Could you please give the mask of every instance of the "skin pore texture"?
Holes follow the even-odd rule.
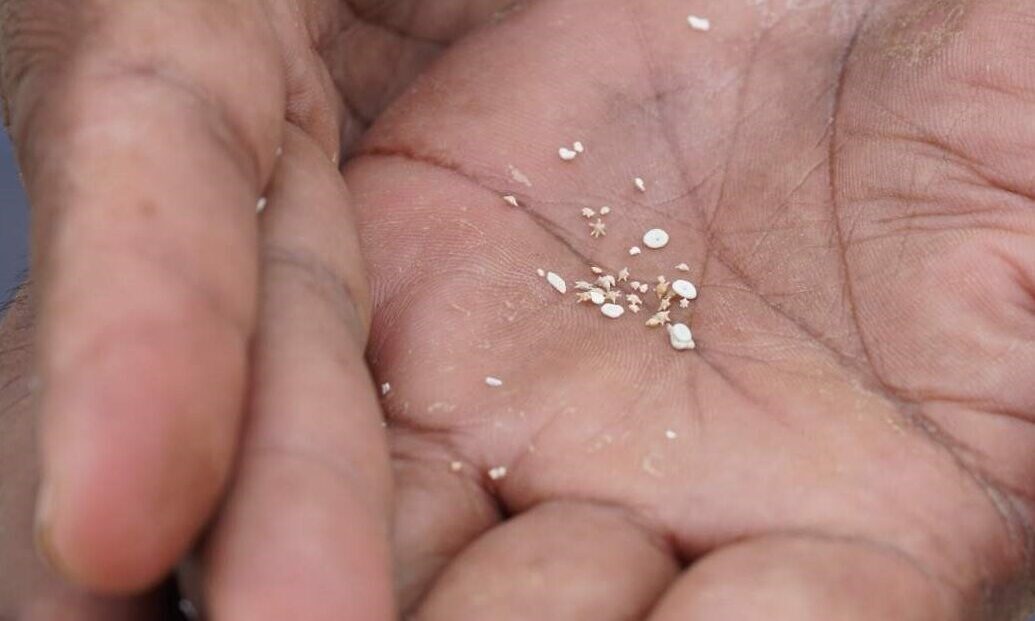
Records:
[[[228,395],[249,403],[239,448],[218,452],[215,480],[235,474],[200,557],[197,589],[217,618],[390,618],[395,611],[422,621],[482,619],[1022,619],[1029,576],[1035,465],[1035,183],[1033,177],[1035,82],[1035,10],[1024,0],[720,1],[541,0],[536,2],[373,3],[335,9],[363,19],[340,31],[329,16],[305,3],[322,78],[301,77],[314,66],[287,64],[282,161],[271,163],[270,202],[253,239],[260,251],[249,331],[248,394]],[[161,590],[148,598],[75,599],[37,564],[31,550],[35,410],[28,392],[31,307],[23,300],[5,317],[0,345],[0,517],[0,615],[61,605],[72,618],[143,618],[166,605]],[[648,282],[659,274],[690,279],[700,292],[689,313],[697,350],[674,352],[663,330],[646,330],[643,313],[611,320],[557,292],[535,273],[540,267],[572,280],[587,278],[592,264]],[[79,581],[125,593],[120,572],[79,549]],[[55,266],[44,260],[42,330],[54,325]],[[607,237],[592,239],[580,210],[610,205]],[[630,257],[627,250],[656,226],[672,236],[667,247]],[[198,531],[176,522],[163,555],[173,559]],[[556,150],[579,139],[587,148],[574,161],[560,161]],[[712,20],[707,33],[687,28],[689,11]],[[339,149],[346,157],[340,178],[332,161]],[[378,408],[375,384],[392,386]],[[211,505],[225,488],[213,479]],[[295,85],[325,85],[297,95]],[[148,568],[154,585],[165,567]]]

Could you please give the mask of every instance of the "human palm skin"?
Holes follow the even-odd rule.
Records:
[[[511,6],[450,8],[491,17],[419,77],[350,150],[341,205],[355,209],[374,302],[367,358],[376,380],[393,386],[382,402],[392,463],[396,592],[401,612],[419,619],[543,618],[574,619],[943,619],[1010,618],[1021,609],[1028,563],[1033,394],[1033,265],[1030,164],[1035,135],[1026,118],[1035,80],[1026,58],[1035,17],[1025,3],[1008,1],[707,3],[558,0]],[[596,265],[649,280],[687,262],[701,295],[687,312],[699,349],[675,353],[662,332],[643,327],[643,313],[612,321],[552,290],[534,271],[548,268],[574,281]],[[320,605],[297,597],[317,575],[283,580],[272,552],[241,570],[246,534],[258,503],[237,500],[261,467],[245,463],[208,549],[206,595],[216,611],[233,611],[222,592],[250,593],[257,611],[274,600],[281,610]],[[673,234],[669,247],[630,258],[626,250],[655,225]],[[612,205],[607,238],[592,240],[579,210]],[[558,146],[583,141],[588,151],[570,164],[557,159]],[[690,31],[684,21],[689,10],[712,19],[710,33]],[[335,239],[299,234],[321,256]],[[487,470],[506,465],[507,477],[492,482]],[[500,389],[484,386],[487,374],[504,379]],[[632,188],[636,175],[648,180],[646,194]],[[517,195],[521,208],[511,208],[499,197]],[[327,485],[350,486],[348,471]],[[388,24],[412,23],[388,11]],[[259,382],[257,402],[272,402]]]

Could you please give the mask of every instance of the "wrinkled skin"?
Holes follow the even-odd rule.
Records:
[[[364,103],[343,108],[346,195],[320,151],[319,124],[288,129],[262,233],[265,258],[249,419],[239,451],[240,466],[199,568],[203,593],[214,618],[370,618],[391,613],[379,531],[392,509],[397,606],[418,619],[1013,619],[1025,607],[1035,462],[1035,259],[1032,170],[1034,69],[1035,11],[1024,1],[724,2],[545,0],[504,10],[503,4],[437,5],[431,18],[405,2],[377,13],[383,24],[426,40],[460,39],[404,90],[435,50],[415,51],[393,86],[377,85]],[[534,272],[542,267],[579,280],[593,264],[648,280],[685,260],[701,293],[686,316],[699,343],[696,352],[676,353],[640,313],[612,321],[552,290]],[[382,400],[393,480],[383,472],[377,409],[359,357],[368,299],[347,233],[354,216],[368,270],[371,321],[366,356],[375,379],[394,387]],[[117,568],[104,567],[69,534],[65,550],[83,561],[68,573],[88,584],[124,585]],[[626,250],[654,225],[672,234],[669,247],[630,258]],[[607,238],[592,240],[579,209],[611,204]],[[324,50],[346,100],[360,70]],[[713,20],[711,33],[690,32],[683,19],[690,9]],[[578,139],[588,148],[574,163],[560,162],[555,149]],[[378,120],[360,140],[356,115]],[[35,601],[53,601],[55,591],[39,585]],[[486,470],[502,464],[509,474],[491,482]],[[486,374],[504,378],[500,389],[484,386]],[[631,187],[635,175],[647,179],[646,194]],[[520,209],[501,202],[503,193],[518,196]]]

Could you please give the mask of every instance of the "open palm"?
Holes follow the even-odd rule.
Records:
[[[1035,73],[1018,60],[1033,33],[1031,11],[1018,2],[698,3],[692,8],[713,21],[708,34],[686,28],[687,3],[569,0],[534,4],[459,44],[378,121],[346,173],[357,206],[376,299],[369,358],[379,379],[395,387],[385,400],[396,475],[397,572],[405,606],[420,619],[542,618],[665,619],[975,618],[1027,564],[1035,363],[1035,250],[1030,167],[1035,131],[1028,121]],[[535,269],[591,281],[590,265],[650,282],[685,261],[701,292],[697,303],[672,315],[689,319],[699,345],[691,354],[672,350],[663,331],[644,328],[645,312],[612,320],[549,287]],[[666,249],[628,256],[644,231],[660,225],[672,235]],[[593,239],[579,210],[611,205],[606,238]],[[556,150],[578,139],[585,154],[563,163]],[[508,475],[493,482],[486,472],[501,465]],[[646,194],[632,186],[636,176],[647,179]],[[503,387],[487,387],[484,376],[500,377]]]

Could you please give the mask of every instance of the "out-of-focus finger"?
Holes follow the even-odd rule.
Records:
[[[379,403],[363,356],[369,321],[369,296],[347,194],[341,176],[308,138],[289,130],[283,162],[273,183],[263,227],[265,265],[261,321],[256,346],[252,406],[234,486],[205,552],[204,605],[215,619],[280,619],[386,621],[393,616],[389,544],[390,512],[390,475]]]
[[[33,508],[38,476],[34,410],[32,406],[30,358],[31,354],[31,311],[28,294],[18,296],[0,327],[0,619],[23,621],[145,621],[169,619],[176,609],[175,597],[167,590],[133,598],[99,598],[81,592],[66,584],[46,568],[35,553],[33,542]]]
[[[246,380],[248,349],[255,321],[258,266],[256,204],[274,166],[284,112],[285,93],[278,49],[260,3],[249,0],[193,0],[150,2],[9,0],[5,7],[5,93],[33,212],[34,275],[40,296],[39,346],[44,482],[39,503],[39,536],[54,566],[77,583],[105,592],[123,592],[153,585],[187,549],[216,504],[234,456]]]

